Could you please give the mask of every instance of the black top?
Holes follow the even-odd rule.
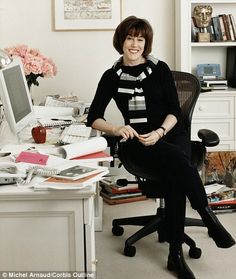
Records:
[[[155,64],[148,60],[148,62],[134,66],[129,66],[117,65],[107,70],[101,78],[97,88],[95,96],[90,108],[88,118],[88,125],[91,126],[94,121],[99,118],[104,118],[105,110],[111,99],[114,99],[118,108],[122,114],[126,125],[128,124],[134,127],[138,133],[144,133],[149,132],[161,126],[167,114],[171,114],[177,117],[178,122],[172,130],[168,133],[168,137],[181,133],[181,134],[186,133],[181,121],[179,121],[181,116],[181,111],[175,86],[172,74],[168,66],[165,62],[159,60],[157,64]],[[151,68],[153,72],[140,82],[145,100],[146,109],[147,123],[144,123],[140,126],[135,126],[135,124],[130,123],[129,114],[129,106],[130,94],[118,93],[118,89],[120,85],[120,78],[117,72],[117,68],[120,68],[123,72],[136,77],[147,68],[148,64]]]

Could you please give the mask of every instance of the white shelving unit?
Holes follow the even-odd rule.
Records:
[[[195,6],[199,4],[208,4],[212,6],[213,10],[212,17],[223,13],[228,14],[232,13],[236,20],[236,0],[204,0],[206,1],[198,0],[176,0],[176,44],[176,69],[194,73],[195,72],[196,64],[201,63],[220,63],[221,65],[222,74],[224,75],[225,73],[226,50],[227,46],[236,46],[236,41],[216,42],[205,43],[191,42],[191,22],[192,12]]]
[[[228,46],[236,46],[236,41],[208,42],[210,43],[191,42],[191,19],[193,10],[196,5],[201,5],[208,4],[212,6],[213,10],[212,16],[216,16],[220,14],[233,14],[236,20],[236,0],[175,0],[176,18],[176,70],[187,71],[196,74],[196,64],[216,63],[221,65],[222,76],[225,76],[226,72],[226,52]],[[202,128],[208,128],[213,130],[218,133],[221,141],[219,145],[211,150],[236,150],[236,109],[236,89],[229,89],[229,90],[213,91],[201,94],[194,111],[193,119],[192,138],[197,139],[197,131]]]

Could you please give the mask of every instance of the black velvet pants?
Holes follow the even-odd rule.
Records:
[[[204,187],[198,172],[197,168],[192,165],[190,160],[191,154],[191,145],[189,140],[184,136],[177,136],[172,140],[167,141],[163,139],[157,142],[155,145],[146,147],[136,140],[130,140],[123,144],[126,146],[122,149],[125,153],[125,157],[129,158],[130,162],[133,162],[141,168],[145,169],[154,174],[156,181],[157,193],[160,189],[164,194],[165,202],[168,237],[171,246],[176,248],[180,247],[183,241],[186,201],[186,197],[188,198],[193,209],[200,210],[206,207],[208,203]]]

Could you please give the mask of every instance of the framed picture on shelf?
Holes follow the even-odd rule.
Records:
[[[54,22],[54,31],[62,31],[85,30],[114,30],[121,20],[121,0],[54,0],[53,10]]]

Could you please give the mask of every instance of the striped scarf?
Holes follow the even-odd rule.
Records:
[[[129,97],[128,103],[129,115],[129,120],[131,124],[141,124],[147,122],[147,117],[145,97],[143,93],[142,82],[147,77],[152,74],[152,68],[158,63],[158,59],[148,55],[147,60],[147,65],[145,69],[136,77],[124,72],[123,71],[121,65],[122,61],[122,57],[115,63],[113,67],[116,71],[116,72],[120,79],[118,89],[118,93],[123,94],[127,94]]]

